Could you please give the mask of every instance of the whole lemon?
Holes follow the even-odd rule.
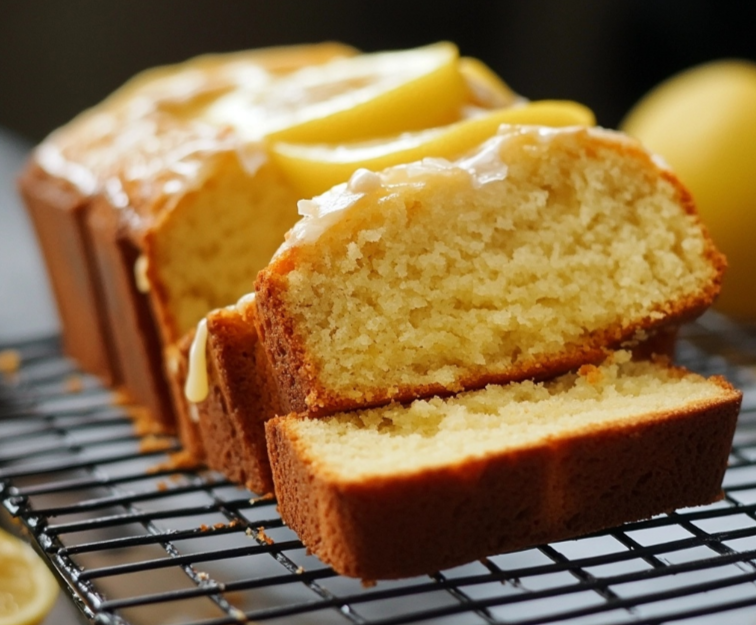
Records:
[[[704,222],[708,227],[716,244],[727,255],[729,267],[725,277],[722,293],[716,305],[722,311],[740,318],[756,318],[756,63],[739,60],[721,60],[692,68],[667,80],[654,89],[633,108],[621,125],[623,130],[639,139],[650,149],[664,158],[691,192]]]

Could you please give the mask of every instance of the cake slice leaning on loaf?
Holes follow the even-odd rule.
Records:
[[[312,200],[299,201],[301,218],[256,283],[261,337],[272,362],[284,403],[291,411],[321,414],[458,391],[527,378],[546,378],[603,358],[604,349],[643,339],[661,328],[700,315],[718,294],[725,262],[701,224],[688,192],[662,163],[625,135],[600,129],[502,125],[498,134],[465,158],[452,162],[433,158],[379,172],[358,171],[349,181]]]
[[[472,391],[444,399],[418,400],[406,407],[396,404],[320,418],[292,415],[269,420],[266,427],[277,500],[283,520],[297,532],[306,546],[339,573],[368,580],[405,577],[432,572],[502,552],[569,538],[683,507],[706,504],[721,498],[721,487],[742,396],[720,377],[706,379],[660,362],[630,361],[628,352],[618,352],[600,366],[584,365],[578,372],[540,383],[526,381]]]
[[[185,400],[203,449],[207,466],[224,474],[229,480],[242,484],[257,494],[273,493],[273,484],[266,446],[264,422],[278,414],[285,414],[287,410],[282,409],[269,361],[255,329],[256,308],[253,295],[241,298],[237,304],[210,312],[199,325],[196,338],[192,335],[192,346],[180,359],[179,373],[183,374],[177,379],[192,401]]]

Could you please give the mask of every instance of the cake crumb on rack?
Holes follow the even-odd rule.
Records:
[[[5,349],[0,351],[0,374],[4,374],[13,375],[19,371],[21,364],[21,356],[19,351],[14,349]]]
[[[139,443],[139,449],[141,453],[146,453],[164,451],[171,448],[174,444],[173,439],[159,435],[149,434],[141,439]]]
[[[249,503],[253,505],[266,501],[270,501],[274,499],[274,493],[267,493],[257,497],[250,498]]]
[[[269,545],[273,545],[275,541],[265,533],[265,528],[261,525],[257,530],[256,538],[260,541],[264,542]]]
[[[151,474],[166,471],[191,470],[197,469],[199,465],[193,455],[185,450],[183,450],[170,454],[168,460],[148,468],[146,473]]]
[[[83,380],[81,376],[77,374],[73,374],[68,376],[65,380],[65,388],[67,392],[71,394],[75,394],[79,393],[83,390],[84,386]]]

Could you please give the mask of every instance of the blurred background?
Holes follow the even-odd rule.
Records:
[[[179,62],[197,54],[336,39],[366,51],[414,47],[441,40],[456,41],[462,54],[481,58],[521,94],[529,98],[574,99],[592,107],[600,125],[613,129],[646,91],[678,71],[714,59],[734,57],[756,61],[756,3],[751,0],[469,0],[312,0],[126,0],[26,0],[22,2],[0,0],[0,236],[0,342],[56,331],[57,321],[32,231],[17,196],[14,181],[32,146],[87,107],[95,105],[134,74],[152,66]],[[750,294],[744,308],[756,318],[756,282],[749,275],[755,264],[752,241],[756,233],[756,200],[744,202],[741,196],[756,197],[756,158],[739,158],[755,171],[738,169],[739,182],[733,185],[718,176],[733,169],[726,163],[705,170],[723,186],[745,190],[722,212],[719,194],[714,208],[724,218],[705,216],[717,240],[731,258],[730,282],[738,269],[750,273],[740,282],[749,288],[725,285],[726,293]],[[756,114],[740,113],[753,122],[749,135],[733,120],[731,135],[740,136],[742,144],[756,146]],[[686,154],[714,154],[697,146]],[[754,216],[740,223],[747,212]]]
[[[131,0],[122,2],[95,0],[30,0],[0,3],[0,125],[35,143],[86,107],[95,104],[138,71],[156,65],[180,61],[197,54],[331,39],[348,43],[366,51],[412,47],[444,39],[456,42],[463,54],[479,57],[497,71],[514,89],[529,98],[566,98],[581,101],[593,108],[601,125],[614,128],[633,103],[652,86],[678,70],[713,58],[734,57],[756,59],[756,3],[749,0],[531,0],[383,0],[371,2],[358,0],[278,0],[271,2],[248,0]]]

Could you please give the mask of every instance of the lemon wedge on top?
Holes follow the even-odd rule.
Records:
[[[54,604],[58,591],[58,586],[56,580],[30,546],[0,529],[0,625],[33,625],[40,622],[47,614]]]
[[[414,132],[403,133],[393,138],[336,145],[313,145],[279,142],[271,144],[270,155],[304,198],[314,196],[348,179],[359,168],[379,171],[389,166],[421,160],[426,157],[456,158],[494,135],[501,124],[531,124],[555,127],[570,126],[590,126],[595,124],[595,118],[590,109],[573,101],[536,101],[489,112],[445,126]]]
[[[520,98],[495,72],[479,59],[472,57],[461,57],[459,61],[459,70],[466,82],[469,92],[470,99],[473,104],[489,109],[500,108],[513,105]]]
[[[468,93],[466,82],[459,69],[459,51],[452,43],[440,43],[405,51],[374,53],[339,59],[320,65],[307,67],[287,75],[271,79],[267,86],[246,90],[241,89],[220,97],[208,107],[203,116],[209,123],[233,126],[246,140],[259,140],[266,136],[274,139],[309,143],[326,141],[335,142],[360,140],[449,123],[454,120]]]

